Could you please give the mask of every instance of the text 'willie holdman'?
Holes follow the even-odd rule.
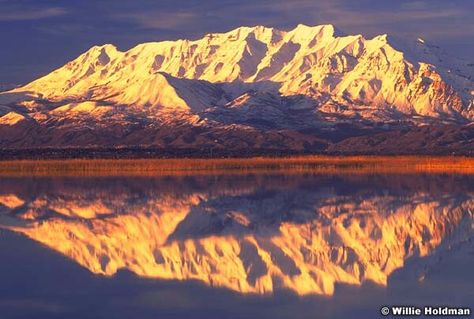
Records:
[[[471,317],[471,309],[467,307],[455,307],[441,306],[443,307],[435,306],[426,306],[422,307],[408,306],[390,306],[392,307],[383,306],[380,311],[382,315],[386,316],[390,315],[395,316],[460,316]]]

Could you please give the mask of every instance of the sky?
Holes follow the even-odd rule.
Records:
[[[448,53],[474,61],[474,0],[254,0],[67,0],[0,0],[0,86],[24,84],[63,65],[94,45],[112,43],[124,51],[139,43],[184,38],[196,39],[207,33],[227,31],[240,26],[262,25],[284,29],[289,29],[300,23],[314,25],[331,23],[346,34],[361,33],[368,37],[386,33],[401,37],[421,38],[443,47]]]

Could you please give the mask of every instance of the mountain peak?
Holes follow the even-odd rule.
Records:
[[[344,34],[332,24],[330,24],[311,26],[303,24],[298,24],[296,27],[288,31],[279,30],[272,27],[267,27],[262,25],[248,26],[242,26],[224,33],[210,33],[205,35],[203,39],[217,39],[226,40],[230,42],[240,40],[246,39],[250,34],[254,35],[256,39],[265,42],[273,42],[282,40],[285,35],[293,35],[297,38],[304,39],[329,38],[339,36],[344,36]]]
[[[333,24],[325,24],[312,26],[305,24],[301,24],[300,22],[293,30],[293,31],[297,31],[306,32],[304,31],[311,32],[318,31],[318,32],[322,31],[331,32],[335,32],[336,28]]]
[[[342,35],[342,33],[336,30],[336,28],[331,24],[313,26],[309,26],[304,24],[298,24],[293,30],[289,31],[289,33],[300,39],[320,39],[318,40],[326,39],[330,39],[336,36]]]
[[[240,27],[225,33],[211,33],[200,39],[143,43],[123,53],[110,43],[94,47],[55,71],[25,86],[0,94],[0,103],[10,110],[27,110],[25,114],[18,114],[28,119],[28,123],[56,118],[61,114],[70,114],[72,123],[79,116],[88,116],[99,121],[108,116],[114,116],[126,122],[131,118],[140,117],[135,123],[147,123],[148,119],[163,116],[170,122],[175,121],[173,116],[164,114],[179,111],[200,118],[214,118],[214,125],[226,125],[230,123],[245,123],[250,127],[273,125],[291,129],[319,128],[334,125],[340,121],[372,123],[385,122],[391,123],[444,121],[467,122],[474,120],[474,82],[469,65],[441,54],[441,50],[431,45],[421,45],[416,40],[406,43],[384,33],[369,40],[361,35],[344,35],[331,24],[314,26],[300,24],[291,30],[285,31],[263,26]],[[289,124],[294,109],[309,113]],[[55,108],[71,110],[70,105],[82,112],[53,112]]]
[[[436,59],[431,55],[427,58],[426,51],[408,46],[386,34],[379,35],[368,41],[362,36],[344,36],[331,24],[312,26],[300,24],[290,31],[283,31],[259,25],[240,27],[225,33],[211,33],[196,41],[184,40],[142,44],[126,52],[121,52],[111,44],[96,46],[62,68],[24,88],[50,98],[86,97],[92,94],[101,94],[127,91],[129,86],[155,80],[150,75],[161,72],[180,78],[218,83],[240,81],[250,83],[269,81],[279,86],[279,92],[284,95],[300,94],[313,96],[329,94],[342,103],[373,105],[383,108],[387,106],[395,107],[403,113],[435,116],[464,112],[465,106],[472,104],[472,97],[469,93],[474,89],[473,80],[453,73],[450,65],[435,63]],[[426,64],[436,66],[427,68]]]

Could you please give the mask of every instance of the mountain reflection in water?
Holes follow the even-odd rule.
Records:
[[[2,178],[0,189],[0,227],[22,234],[66,256],[95,274],[112,276],[124,268],[142,277],[175,280],[196,280],[213,287],[219,287],[242,293],[268,294],[280,290],[289,290],[299,295],[333,295],[337,284],[359,285],[369,281],[385,287],[392,272],[403,267],[408,259],[428,257],[438,251],[457,245],[471,236],[474,207],[474,185],[472,177],[456,175],[267,175],[207,176],[142,178]],[[415,268],[414,280],[423,280],[427,266]]]

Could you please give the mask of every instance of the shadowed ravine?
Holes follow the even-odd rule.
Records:
[[[414,271],[412,280],[423,280],[430,267],[430,256],[451,249],[472,236],[472,222],[474,207],[473,177],[457,175],[302,175],[255,175],[137,178],[3,178],[0,188],[0,227],[18,232],[68,257],[95,274],[113,276],[121,269],[126,269],[141,277],[180,280],[196,280],[213,287],[219,287],[242,293],[270,294],[280,290],[289,290],[299,295],[333,295],[338,284],[361,285],[368,281],[384,287],[395,270],[404,268],[408,259]]]

